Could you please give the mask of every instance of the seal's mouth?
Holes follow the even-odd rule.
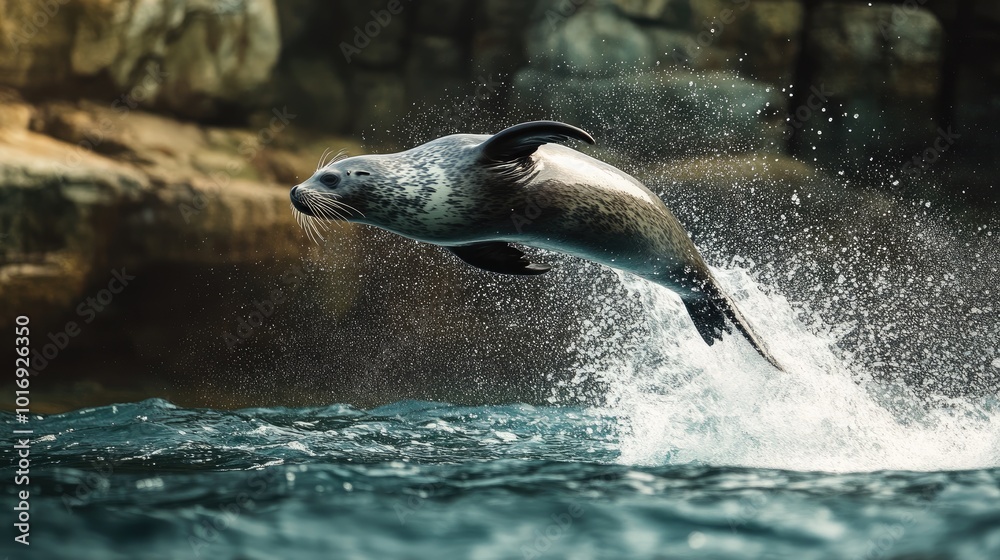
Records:
[[[346,222],[354,215],[364,218],[363,213],[343,202],[337,196],[326,193],[321,193],[298,184],[290,190],[291,207],[296,221],[314,243],[325,241],[324,232],[329,231],[327,221]]]
[[[294,186],[290,192],[290,198],[293,210],[311,217],[314,215],[310,207],[306,205],[302,199],[304,198],[303,194],[304,192],[303,188],[299,186]]]

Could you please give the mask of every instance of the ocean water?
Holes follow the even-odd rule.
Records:
[[[12,558],[78,559],[269,558],[488,559],[529,558],[989,559],[1000,558],[1000,404],[995,397],[927,398],[905,387],[867,378],[864,367],[837,350],[838,330],[809,328],[800,308],[764,288],[744,269],[717,270],[721,280],[768,339],[790,373],[773,371],[743,340],[731,337],[708,349],[690,326],[679,301],[668,291],[622,275],[619,286],[639,299],[641,333],[627,344],[604,334],[638,328],[634,318],[616,314],[613,296],[579,335],[580,376],[600,378],[605,391],[598,403],[567,405],[458,406],[433,402],[401,402],[366,411],[344,405],[236,410],[184,409],[159,399],[33,417],[30,548],[5,540],[0,554]],[[7,445],[3,467],[5,503],[13,505],[13,457]],[[8,430],[17,426],[11,414],[2,413]]]

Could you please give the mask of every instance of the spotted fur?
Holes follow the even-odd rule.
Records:
[[[351,216],[351,221],[378,226],[411,239],[447,246],[490,240],[509,241],[570,253],[661,281],[669,276],[678,287],[695,285],[682,279],[705,267],[680,224],[658,198],[635,179],[617,169],[562,145],[542,145],[532,156],[510,163],[483,165],[478,160],[477,147],[490,136],[461,134],[444,137],[396,154],[349,157],[325,166],[297,187],[349,204],[365,217]],[[331,189],[319,180],[325,173],[336,173],[341,181]]]
[[[684,300],[703,337],[710,343],[729,319],[771,363],[778,365],[716,282],[683,227],[657,196],[633,177],[614,167],[560,144],[544,144],[528,156],[506,162],[483,161],[479,146],[491,136],[460,134],[442,137],[401,153],[350,157],[326,165],[292,191],[293,206],[308,214],[312,210],[301,202],[315,195],[329,197],[358,211],[348,220],[377,226],[412,239],[444,246],[458,246],[490,241],[514,242],[573,255],[633,273],[676,291]],[[335,174],[340,181],[332,188],[323,183],[324,174]]]

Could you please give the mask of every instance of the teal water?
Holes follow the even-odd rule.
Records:
[[[33,449],[31,554],[4,543],[12,558],[134,559],[139,558],[785,558],[931,558],[984,559],[1000,557],[1000,468],[924,472],[909,470],[839,473],[711,465],[695,461],[652,465],[622,464],[620,421],[604,411],[574,407],[463,407],[424,402],[403,402],[367,411],[346,407],[250,409],[230,412],[178,408],[160,399],[35,418],[35,430],[49,434],[37,439]]]
[[[837,329],[810,328],[808,315],[740,270],[718,271],[721,280],[762,332],[790,373],[774,371],[745,342],[732,336],[708,349],[688,323],[678,300],[668,291],[622,276],[616,292],[597,289],[598,310],[577,337],[578,379],[554,391],[551,405],[460,406],[429,402],[401,402],[366,411],[344,405],[228,411],[180,408],[161,399],[32,417],[31,549],[4,539],[0,555],[12,558],[133,559],[215,558],[474,559],[562,558],[585,559],[1000,559],[1000,402],[994,397],[927,397],[906,385],[867,378],[865,364],[836,349]],[[9,445],[3,451],[4,503],[14,506],[13,455]],[[927,356],[927,374],[945,378],[953,362]],[[639,301],[639,318],[621,309],[622,300]],[[583,379],[600,380],[600,395],[584,389]],[[1,413],[8,431],[18,425],[10,413]],[[973,340],[986,349],[995,341]]]

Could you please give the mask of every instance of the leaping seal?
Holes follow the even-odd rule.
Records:
[[[713,276],[683,227],[660,199],[636,179],[617,168],[562,145],[572,139],[594,144],[591,134],[570,125],[551,121],[521,123],[493,135],[458,134],[445,136],[400,153],[336,158],[290,191],[291,205],[300,224],[314,237],[325,220],[343,220],[376,226],[408,238],[442,246],[470,265],[493,272],[523,275],[541,274],[551,269],[547,264],[531,262],[513,243],[565,253],[629,272],[675,291],[681,298],[703,340],[710,345],[733,325],[775,368],[783,369]],[[541,208],[534,220],[516,220],[527,208]]]

